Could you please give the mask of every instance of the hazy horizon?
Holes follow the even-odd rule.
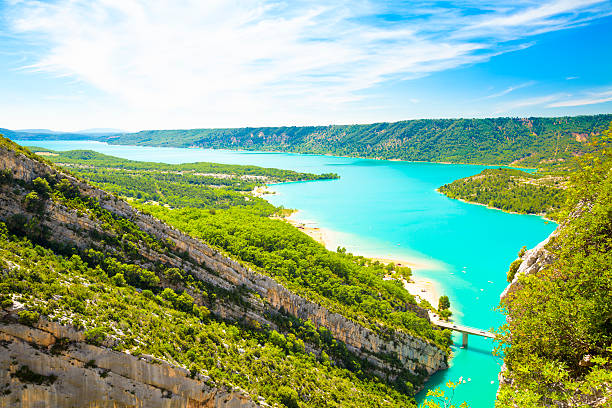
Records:
[[[415,120],[459,120],[516,118],[522,119],[537,118],[571,117],[582,116],[607,115],[612,115],[612,113],[598,113],[594,114],[584,114],[557,116],[502,116],[481,118],[471,117],[445,117],[408,119],[393,121],[367,122],[361,123],[341,123],[321,124],[299,125],[271,125],[249,126],[250,125],[231,127],[206,127],[202,126],[187,128],[151,128],[131,130],[96,128],[73,130],[50,129],[46,128],[34,129],[8,129],[16,132],[33,133],[45,133],[54,134],[61,133],[72,134],[129,133],[135,133],[147,131],[162,131],[212,129],[229,129],[252,128],[266,128],[289,127],[316,127],[339,126],[366,125],[381,123],[393,123],[410,121]]]

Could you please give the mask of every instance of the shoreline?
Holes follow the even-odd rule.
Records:
[[[410,281],[402,280],[404,288],[412,295],[428,302],[435,308],[442,291],[439,283],[428,277],[421,276],[417,273],[419,269],[430,269],[435,268],[427,260],[411,259],[410,260],[386,256],[387,257],[363,255],[365,257],[378,262],[385,264],[393,263],[399,266],[409,267],[412,271],[412,275]],[[337,233],[329,229],[319,227],[315,221],[306,221],[290,218],[299,212],[299,210],[294,212],[291,216],[282,218],[286,222],[292,225],[324,246],[331,251],[336,251],[333,247],[337,242]]]
[[[103,143],[112,146],[145,147],[167,148],[204,149],[244,152],[253,153],[251,152],[271,153],[304,155],[323,156],[343,158],[401,162],[410,163],[428,163],[433,164],[456,165],[484,166],[489,167],[502,167],[531,170],[540,170],[536,167],[526,167],[509,164],[470,162],[429,161],[425,160],[408,160],[397,158],[367,157],[356,155],[337,155],[329,153],[299,152],[283,150],[257,150],[230,148],[206,147],[193,145],[185,146],[175,145],[132,144],[126,143],[112,143],[112,140],[103,140],[88,138],[70,140],[62,139],[14,139],[21,142],[52,141],[83,141]]]
[[[496,207],[492,207],[486,204],[473,201],[469,201],[462,198],[452,198],[437,189],[435,189],[436,192],[452,200],[457,200],[469,204],[483,206],[487,208],[509,214],[522,215],[535,216],[539,217],[548,222],[558,223],[558,222],[546,217],[544,213],[538,214],[521,213],[513,211],[509,211],[501,209]]]

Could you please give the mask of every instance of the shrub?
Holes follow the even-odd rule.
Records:
[[[516,259],[516,260],[512,262],[507,273],[507,280],[508,282],[512,282],[522,262],[522,260],[520,259]]]
[[[41,199],[48,199],[50,195],[51,191],[51,188],[47,180],[39,177],[33,180],[34,191],[36,191]]]
[[[175,307],[179,310],[186,312],[192,312],[194,305],[194,299],[188,294],[184,292],[179,296],[177,297],[175,302],[173,302]]]
[[[440,316],[445,320],[449,320],[448,319],[452,314],[452,312],[448,309],[444,309],[439,311]]]
[[[14,376],[18,378],[21,382],[28,383],[32,383],[40,385],[42,384],[51,385],[56,381],[57,377],[54,375],[44,375],[33,372],[28,366],[23,365],[15,372]]]
[[[69,199],[71,198],[75,198],[79,195],[78,188],[77,188],[70,183],[67,179],[62,179],[55,187],[56,190],[62,193],[65,197]]]
[[[117,273],[111,278],[112,282],[115,286],[120,286],[118,287],[126,286],[126,281],[123,274],[121,273]]]
[[[85,332],[84,334],[86,342],[90,344],[99,346],[103,343],[106,338],[107,334],[107,327],[96,327]]]
[[[441,296],[439,299],[438,310],[440,311],[445,310],[450,308],[450,301],[448,297],[449,296]]]
[[[146,289],[142,291],[143,298],[144,297],[148,299],[154,299],[154,293],[150,290]]]
[[[38,322],[39,318],[40,318],[39,313],[38,313],[34,311],[24,310],[18,313],[19,322],[25,325],[32,326],[36,323]]]
[[[298,402],[299,398],[298,394],[296,390],[286,386],[282,386],[278,388],[277,394],[281,403],[288,408],[299,408]]]
[[[31,212],[38,212],[42,210],[44,203],[44,202],[40,197],[35,191],[33,191],[29,193],[25,196],[24,202],[25,209]]]

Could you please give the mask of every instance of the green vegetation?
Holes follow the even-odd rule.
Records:
[[[508,369],[505,375],[513,383],[502,386],[497,407],[592,406],[609,406],[612,387],[612,304],[610,298],[612,284],[612,126],[601,137],[598,148],[600,155],[587,155],[580,160],[581,170],[572,175],[568,192],[568,201],[562,212],[562,226],[558,235],[551,239],[547,247],[554,257],[553,262],[537,272],[518,278],[518,287],[502,300],[501,306],[508,318],[500,333],[505,363]]]
[[[121,196],[129,197],[141,202],[160,202],[173,207],[224,208],[239,206],[266,207],[267,203],[262,199],[244,194],[266,183],[310,180],[337,179],[338,175],[329,173],[320,175],[253,166],[231,165],[201,162],[176,165],[150,162],[138,162],[106,155],[92,151],[80,150],[61,152],[54,152],[39,148],[33,148],[34,151],[44,151],[53,154],[46,157],[63,166],[105,190]]]
[[[415,304],[414,297],[406,291],[400,281],[383,279],[389,272],[384,265],[360,256],[354,256],[342,251],[334,253],[327,250],[323,246],[284,221],[268,218],[266,213],[256,213],[251,209],[234,208],[213,213],[204,209],[185,208],[173,210],[160,206],[140,206],[139,208],[193,236],[200,238],[233,257],[248,263],[261,272],[270,275],[293,291],[344,315],[374,330],[379,331],[377,322],[429,339],[445,349],[449,346],[449,339],[440,330],[433,330],[430,324],[406,309],[406,303]]]
[[[439,298],[438,307],[438,312],[441,318],[447,321],[452,314],[450,310],[450,301],[448,297],[449,296],[444,295]]]
[[[24,209],[0,223],[0,301],[3,308],[25,305],[18,317],[22,324],[35,325],[44,318],[83,329],[86,342],[136,354],[145,353],[181,366],[206,377],[209,384],[242,388],[254,396],[263,396],[268,403],[291,407],[389,407],[414,405],[413,392],[423,381],[425,373],[421,368],[414,373],[407,370],[393,354],[382,352],[375,355],[400,375],[393,382],[375,376],[370,362],[355,355],[327,329],[296,318],[282,311],[272,312],[258,294],[242,286],[226,289],[210,284],[184,269],[152,261],[146,254],[170,255],[191,263],[189,254],[181,251],[170,241],[158,239],[142,230],[133,222],[108,210],[112,196],[104,196],[99,201],[78,188],[77,184],[61,173],[42,176],[30,182],[14,179],[11,173],[3,172],[0,176],[0,194]],[[415,300],[397,281],[382,279],[388,275],[409,276],[409,270],[376,262],[341,251],[331,252],[282,220],[268,218],[281,210],[236,188],[241,179],[235,178],[225,188],[253,201],[253,206],[215,198],[207,202],[180,202],[183,179],[167,178],[167,189],[177,194],[160,194],[157,206],[140,199],[139,207],[209,242],[215,247],[286,284],[290,289],[372,329],[391,342],[397,330],[413,333],[447,351],[451,333],[433,329],[429,323],[406,309]],[[88,177],[92,174],[104,174],[106,185],[131,199],[138,200],[136,188],[123,184],[122,171],[143,171],[138,163],[120,163],[122,159],[104,157],[94,164],[83,164],[78,155],[69,167],[78,176]],[[89,231],[72,226],[79,242],[65,241],[48,230],[49,209],[58,206],[97,226]],[[275,327],[247,318],[237,322],[223,320],[216,313],[231,304],[240,309],[250,306],[246,299],[261,303],[265,317]],[[151,172],[157,180],[177,170],[173,165],[162,165]],[[118,160],[115,168],[108,163]],[[252,174],[268,171],[255,169]],[[118,171],[120,165],[131,166]]]
[[[426,161],[495,164],[512,164],[525,167],[540,167],[543,163],[562,167],[575,155],[589,150],[587,143],[593,135],[605,130],[612,119],[612,115],[548,118],[439,119],[412,120],[399,122],[362,125],[220,129],[156,130],[125,134],[102,139],[111,143],[136,145],[216,148],[283,151],[375,158]]]
[[[445,390],[438,388],[427,391],[426,398],[421,406],[423,408],[469,408],[466,402],[462,402],[459,406],[453,402],[455,390],[458,386],[462,384],[463,378],[461,377],[455,382],[450,380],[445,384],[447,389]]]
[[[0,223],[0,296],[20,302],[38,319],[38,315],[85,330],[87,341],[93,344],[110,343],[115,350],[149,354],[207,376],[209,385],[239,387],[254,395],[264,396],[268,402],[301,407],[378,407],[415,406],[412,397],[375,377],[340,367],[329,360],[324,352],[319,356],[305,351],[303,338],[317,336],[321,343],[329,343],[328,350],[337,344],[326,330],[317,330],[310,326],[296,326],[299,336],[292,334],[284,335],[269,329],[248,327],[227,323],[209,316],[184,293],[175,297],[170,295],[171,289],[143,290],[130,284],[118,285],[111,275],[99,265],[93,265],[77,255],[62,256],[47,248],[34,244],[27,238],[11,236],[4,225]],[[23,366],[15,373],[22,381],[49,384],[56,379],[52,376],[42,376]]]
[[[139,170],[153,172],[168,172],[172,174],[190,175],[194,174],[218,179],[214,181],[221,184],[226,175],[235,177],[246,176],[246,180],[253,180],[260,179],[266,182],[279,182],[313,180],[330,179],[338,178],[337,174],[327,173],[319,175],[307,173],[300,173],[295,171],[272,168],[265,168],[249,165],[238,165],[203,162],[175,164],[135,161],[107,155],[89,150],[77,150],[57,152],[41,148],[32,148],[33,151],[43,151],[53,153],[48,158],[54,162],[77,165],[82,168],[92,167],[99,168],[110,168],[126,170]]]
[[[439,188],[440,192],[451,198],[460,199],[471,202],[483,204],[506,211],[528,214],[541,214],[554,218],[556,213],[562,206],[566,198],[565,185],[567,178],[567,174],[560,175],[544,174],[534,174],[514,169],[500,168],[496,169],[486,169],[476,175],[456,180]]]
[[[130,198],[139,199],[140,185],[146,190],[148,181],[140,178],[154,177],[165,180],[164,189],[170,193],[157,195],[157,204],[139,204],[139,208],[191,235],[199,238],[232,257],[247,263],[284,284],[291,290],[346,316],[376,331],[380,331],[379,323],[426,338],[444,349],[448,348],[450,339],[446,333],[433,329],[427,321],[406,310],[406,304],[416,304],[414,297],[408,293],[398,279],[384,280],[386,275],[406,278],[410,276],[409,268],[381,264],[362,257],[353,256],[340,248],[336,253],[329,250],[283,220],[268,218],[281,210],[262,199],[242,194],[228,202],[222,195],[205,201],[195,191],[191,197],[184,193],[185,174],[167,175],[176,172],[185,172],[197,168],[199,172],[206,166],[228,171],[245,172],[245,166],[221,165],[206,163],[175,165],[136,162],[90,152],[72,151],[49,157],[62,164],[68,161],[74,173],[95,181],[107,190],[116,191]],[[273,169],[255,168],[249,172],[269,172],[294,179],[318,176]],[[142,175],[136,174],[132,177],[125,177],[125,171],[146,168],[150,165],[154,168]],[[226,190],[241,187],[243,181],[234,179],[224,179],[228,182]],[[95,173],[108,170],[110,165],[123,170],[113,169],[106,173]],[[95,174],[104,174],[104,182]]]
[[[41,384],[50,385],[56,381],[57,377],[53,375],[47,376],[33,372],[28,366],[21,366],[14,374],[15,377],[19,378],[19,380],[25,383],[31,383],[41,385]]]
[[[507,279],[508,283],[513,281],[517,271],[522,263],[522,259],[517,259],[511,263],[509,269],[507,273]]]

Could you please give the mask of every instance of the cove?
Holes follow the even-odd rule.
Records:
[[[441,185],[480,172],[485,166],[398,162],[299,154],[111,145],[89,141],[16,141],[22,145],[44,147],[56,150],[88,149],[128,159],[175,163],[206,161],[233,164],[248,164],[317,173],[336,172],[342,177],[338,180],[280,184],[270,186],[277,193],[264,197],[274,204],[299,209],[298,219],[317,223],[321,227],[335,231],[334,240],[352,253],[372,256],[423,260],[428,266],[413,273],[437,281],[439,291],[450,297],[454,321],[486,330],[503,324],[503,316],[493,309],[498,305],[499,295],[506,285],[506,270],[522,246],[532,247],[545,238],[557,226],[537,216],[517,215],[449,199],[434,190]],[[456,389],[454,402],[459,403],[465,400],[473,408],[493,407],[498,383],[496,378],[502,361],[492,355],[493,341],[470,335],[468,349],[454,348],[450,369],[435,375],[426,386],[434,388],[462,376],[466,382]],[[460,346],[460,335],[454,335],[454,342]]]

